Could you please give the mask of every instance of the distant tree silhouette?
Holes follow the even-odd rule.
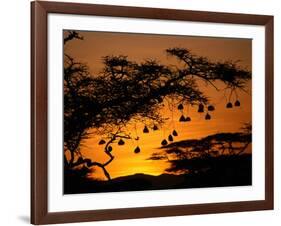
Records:
[[[227,165],[227,160],[240,158],[239,156],[245,153],[247,147],[252,143],[251,124],[244,124],[246,125],[242,128],[242,132],[232,133],[219,133],[212,135],[199,139],[190,139],[172,143],[166,146],[161,148],[162,151],[153,153],[147,160],[165,160],[170,163],[170,167],[166,169],[166,172],[175,173],[192,173],[197,172],[204,171],[213,167],[217,167],[219,161],[223,160]]]
[[[235,92],[239,89],[244,90],[247,81],[251,79],[251,73],[238,67],[235,62],[212,62],[206,58],[197,56],[184,48],[170,48],[165,51],[170,57],[176,57],[179,61],[178,65],[170,66],[161,64],[154,60],[149,59],[139,63],[129,60],[127,56],[107,56],[103,57],[104,68],[99,74],[91,75],[87,66],[64,53],[64,158],[65,172],[81,167],[89,169],[94,166],[100,167],[109,181],[111,179],[106,167],[114,158],[112,144],[124,145],[127,139],[139,139],[126,132],[126,125],[132,121],[143,122],[145,134],[151,129],[156,130],[165,122],[165,118],[158,112],[163,106],[165,100],[173,100],[180,105],[198,106],[198,112],[204,112],[204,109],[214,110],[209,99],[200,89],[197,82],[201,80],[218,90],[216,82],[224,83],[225,88]],[[104,152],[108,157],[107,162],[101,163],[83,156],[80,151],[81,141],[89,136],[90,129],[95,129],[97,135],[101,135],[102,139],[99,144],[104,146]],[[64,45],[69,45],[70,40],[83,39],[76,31],[69,31],[64,38]],[[135,153],[140,152],[140,148],[136,147]],[[206,120],[210,119],[209,113],[207,113]]]

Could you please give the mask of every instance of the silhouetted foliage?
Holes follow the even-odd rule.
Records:
[[[163,65],[151,59],[138,63],[132,61],[126,56],[103,56],[104,69],[98,74],[90,75],[88,67],[84,64],[75,60],[64,52],[64,134],[65,170],[71,170],[76,168],[97,166],[101,168],[107,178],[111,179],[106,167],[114,158],[112,144],[116,142],[120,145],[124,145],[126,139],[138,139],[125,132],[124,128],[132,120],[144,123],[144,133],[149,133],[149,129],[156,130],[166,121],[158,111],[163,107],[164,99],[174,99],[179,105],[180,110],[185,105],[198,106],[198,112],[204,112],[204,106],[210,106],[209,100],[198,87],[199,79],[218,90],[215,82],[219,81],[225,84],[225,89],[236,90],[245,88],[245,84],[251,77],[251,72],[239,68],[234,62],[212,62],[206,58],[194,55],[188,50],[184,48],[171,48],[166,50],[167,55],[178,58],[180,67]],[[104,152],[109,158],[106,162],[102,163],[87,159],[80,152],[81,141],[89,136],[90,129],[96,129],[96,133],[103,137],[99,144],[104,146]],[[84,39],[76,31],[69,31],[64,38],[64,44],[68,45],[71,40]],[[183,121],[190,121],[190,116],[187,120],[183,115]],[[166,145],[167,141],[163,140],[161,145]],[[140,149],[136,148],[134,152],[139,153]],[[211,118],[207,115],[206,120]]]
[[[230,161],[241,158],[240,156],[244,154],[247,148],[252,141],[251,126],[250,124],[246,124],[242,129],[242,132],[234,133],[219,133],[212,135],[199,139],[192,139],[175,142],[162,147],[162,151],[154,153],[151,156],[148,160],[166,160],[171,165],[166,170],[166,172],[173,173],[195,173],[211,170],[217,168],[221,165],[227,166]]]

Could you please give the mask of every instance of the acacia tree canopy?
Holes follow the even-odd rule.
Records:
[[[88,68],[85,64],[76,61],[70,56],[64,53],[64,147],[65,153],[70,152],[70,159],[65,158],[65,167],[70,168],[82,165],[86,167],[97,166],[102,168],[107,178],[111,178],[105,167],[113,160],[112,148],[110,144],[121,138],[124,139],[132,139],[131,135],[124,132],[124,128],[130,120],[140,121],[153,125],[161,125],[166,119],[158,112],[163,106],[165,100],[171,99],[176,100],[179,104],[195,106],[198,105],[208,105],[210,102],[209,98],[204,94],[198,85],[198,81],[202,80],[211,86],[217,89],[216,82],[219,81],[225,84],[225,88],[231,90],[244,89],[246,83],[251,77],[251,73],[238,67],[234,62],[212,62],[206,58],[194,55],[187,49],[182,48],[171,48],[166,50],[167,55],[175,57],[179,60],[181,67],[177,65],[171,66],[161,64],[154,60],[145,60],[140,63],[133,62],[126,56],[121,55],[117,56],[107,56],[103,57],[103,69],[99,74],[91,75]],[[106,163],[99,163],[82,156],[79,148],[82,140],[88,137],[88,130],[95,127],[99,134],[106,138],[104,152],[108,155],[109,159]],[[69,46],[69,41],[83,38],[77,33],[69,32],[64,39],[64,44]]]
[[[242,155],[246,153],[247,147],[252,143],[252,127],[250,123],[246,123],[243,128],[241,132],[231,133],[219,133],[207,136],[200,139],[192,139],[184,140],[172,143],[166,146],[160,148],[160,151],[152,153],[152,155],[146,160],[163,160],[168,162],[169,166],[166,170],[166,172],[173,173],[190,173],[204,171],[213,165],[217,168],[220,162],[228,162],[225,160],[234,160]]]

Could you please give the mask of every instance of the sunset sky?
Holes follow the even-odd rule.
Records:
[[[176,108],[172,113],[166,106],[160,110],[163,116],[170,118],[160,131],[151,131],[147,134],[143,134],[144,123],[136,123],[136,131],[134,126],[128,126],[127,130],[133,134],[140,137],[140,141],[126,140],[125,146],[119,146],[113,143],[113,154],[116,158],[106,167],[112,178],[139,173],[155,175],[162,174],[167,166],[167,162],[159,161],[145,160],[161,146],[161,141],[166,138],[175,128],[179,135],[174,141],[197,138],[220,132],[238,132],[243,123],[250,122],[252,113],[251,106],[251,80],[247,85],[248,93],[242,92],[238,92],[238,98],[241,103],[241,107],[234,107],[230,109],[225,108],[229,94],[222,91],[218,92],[213,87],[207,87],[202,83],[201,89],[214,105],[216,110],[211,113],[212,118],[209,122],[204,119],[205,115],[197,113],[197,107],[194,108],[184,109],[184,113],[192,118],[191,122],[180,123],[179,120],[181,114]],[[239,39],[177,36],[136,34],[101,32],[79,32],[80,35],[84,37],[84,40],[75,40],[66,44],[64,49],[65,53],[69,54],[77,61],[87,64],[93,76],[99,73],[102,67],[101,57],[108,55],[126,55],[132,61],[140,62],[146,59],[157,59],[159,63],[170,65],[177,65],[177,61],[173,58],[167,57],[164,51],[165,49],[175,47],[183,47],[191,50],[193,54],[206,57],[212,61],[239,61],[238,65],[251,71],[252,53],[252,43],[250,39]],[[103,162],[107,160],[108,156],[104,154],[103,146],[98,145],[98,141],[102,138],[94,134],[88,139],[83,141],[81,145],[81,152],[86,156],[91,158],[96,161]],[[101,171],[98,167],[92,175],[93,178],[106,179]],[[136,146],[140,146],[141,150],[140,154],[135,154],[134,150]],[[233,95],[231,101],[236,101],[235,95]]]

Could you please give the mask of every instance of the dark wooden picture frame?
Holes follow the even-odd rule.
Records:
[[[37,1],[31,3],[31,118],[31,224],[44,224],[122,219],[186,215],[243,211],[266,210],[273,209],[273,96],[273,16],[239,14],[208,12],[181,10],[112,6],[85,4],[54,2],[45,2]],[[250,25],[261,25],[265,27],[265,120],[265,200],[235,202],[200,204],[178,205],[172,206],[150,207],[97,210],[62,212],[48,212],[48,114],[48,75],[47,70],[48,66],[47,57],[47,30],[48,22],[47,17],[49,13],[122,17],[127,18],[139,18],[184,21],[189,21],[219,23]]]

